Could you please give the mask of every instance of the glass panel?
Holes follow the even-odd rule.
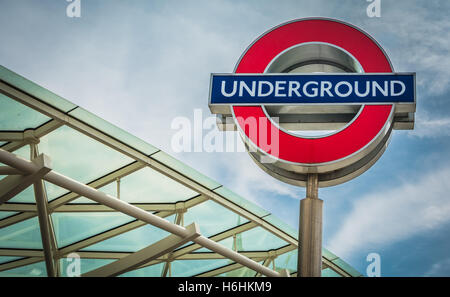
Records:
[[[175,277],[183,277],[194,276],[201,273],[209,271],[232,263],[229,259],[214,259],[210,260],[177,260],[172,262],[171,266],[172,276]]]
[[[276,271],[280,271],[284,269],[288,269],[290,273],[293,273],[297,271],[297,250],[294,250],[283,254],[279,256],[275,259],[275,265]]]
[[[204,236],[208,237],[212,235],[217,234],[234,227],[242,224],[248,222],[248,220],[229,210],[215,202],[211,200],[207,200],[209,201],[204,202],[189,209],[184,215],[184,222],[185,226],[195,222],[199,225],[201,234]]]
[[[45,153],[51,157],[53,169],[57,172],[84,183],[92,181],[106,174],[124,166],[132,162],[132,159],[102,144],[67,126],[63,126],[41,138],[39,145],[39,149],[40,153]],[[48,184],[47,189],[49,201],[62,194],[52,184]]]
[[[155,159],[160,162],[170,167],[184,175],[196,181],[209,189],[219,188],[220,184],[190,167],[186,165],[169,155],[162,151],[161,151],[151,156],[151,158]]]
[[[235,270],[233,270],[229,272],[223,273],[217,276],[224,277],[255,277],[257,273],[257,272],[247,267],[242,267]],[[261,264],[264,262],[258,262]]]
[[[113,212],[112,213],[98,212],[99,213],[94,212],[92,213],[53,213],[52,216],[56,239],[59,247],[63,247],[87,238],[101,233],[135,220],[135,219],[125,214]]]
[[[327,268],[322,270],[322,277],[340,277],[342,276],[338,274],[338,273],[333,270],[329,268]]]
[[[47,276],[46,267],[44,262],[39,262],[37,263],[36,263],[20,267],[0,272],[0,277],[45,277]]]
[[[47,197],[48,201],[51,201],[70,192],[70,191],[64,188],[58,186],[54,184],[44,181],[44,187],[47,194]]]
[[[42,249],[42,245],[40,231],[39,226],[38,219],[39,218],[35,217],[6,227],[0,229],[0,248],[6,248],[29,249]]]
[[[254,203],[247,200],[228,189],[229,188],[223,187],[221,187],[213,191],[215,192],[234,203],[251,212],[259,217],[261,217],[269,214],[270,213],[255,204]]]
[[[117,197],[117,183],[114,181],[98,189],[100,191],[109,195],[114,196],[112,197]],[[69,204],[98,204],[98,203],[88,198],[84,197],[80,197],[70,202]]]
[[[298,230],[294,228],[278,218],[271,214],[271,215],[263,217],[265,218],[263,219],[276,227],[286,233],[292,237],[296,239],[298,238]]]
[[[33,128],[33,129],[45,123],[52,119],[18,102],[0,93],[0,130],[9,131],[22,131],[26,129]]]
[[[227,238],[218,242],[220,244],[228,248],[233,250],[233,237],[228,237],[230,238]],[[195,253],[205,253],[210,252],[212,251],[206,248],[201,248],[192,252]],[[237,237],[237,241],[238,249],[239,251],[239,241],[238,237],[240,236],[238,233]]]
[[[117,260],[113,259],[90,259],[80,258],[79,261],[80,274],[82,274],[98,268],[113,262]],[[73,258],[64,258],[60,260],[61,270],[61,275],[66,277],[68,276],[72,276],[75,271],[75,262],[79,259]]]
[[[322,248],[322,256],[327,259],[327,260],[332,261],[338,258],[338,256],[337,256],[330,251],[324,248]]]
[[[33,185],[31,185],[8,201],[11,203],[35,203],[34,190],[34,189]]]
[[[146,247],[170,235],[170,233],[158,228],[151,225],[146,225],[124,233],[82,249],[84,251],[101,251],[124,252],[134,252]],[[166,218],[169,221],[173,222],[174,215]]]
[[[239,245],[241,245],[243,251],[266,251],[272,249],[276,249],[287,245],[288,243],[278,237],[267,231],[261,227],[257,227],[250,230],[240,233],[241,237],[237,236],[238,244],[238,250],[241,250]]]
[[[199,194],[164,175],[148,167],[145,167],[121,179],[120,184],[121,200],[133,203],[171,203],[179,201],[183,201],[198,195]],[[103,191],[103,187],[99,190]]]
[[[0,66],[0,79],[10,84],[39,99],[44,102],[49,104],[64,112],[66,112],[76,107],[74,104],[40,86],[17,74],[2,66]]]
[[[0,220],[1,220],[8,217],[12,216],[18,213],[18,212],[2,211],[0,211]]]
[[[27,160],[30,160],[30,149],[29,145],[26,145],[14,151],[14,154],[19,156]]]
[[[355,269],[343,260],[339,258],[332,261],[332,262],[337,265],[342,269],[349,273],[350,275],[354,277],[361,276],[361,273],[360,273]]]
[[[31,185],[21,192],[9,200],[10,203],[35,203],[34,190],[32,185]],[[29,145],[26,145],[14,151],[14,154],[18,156],[27,160],[30,160],[30,149]]]
[[[120,277],[160,277],[163,271],[164,265],[164,263],[160,263],[153,265],[149,266],[135,270],[120,275]]]
[[[22,257],[18,257],[4,256],[0,256],[0,264],[11,262],[19,259],[22,259]]]
[[[155,153],[158,149],[135,136],[121,129],[91,113],[80,107],[78,107],[68,114],[72,116],[111,136],[118,140],[139,151],[144,154],[149,155]]]

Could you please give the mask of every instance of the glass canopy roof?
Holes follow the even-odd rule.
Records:
[[[238,262],[224,255],[239,253],[258,265],[280,272],[287,269],[292,277],[296,275],[297,257],[297,232],[265,210],[151,145],[124,131],[66,100],[5,68],[0,65],[0,149],[30,161],[41,153],[51,158],[51,170],[63,176],[125,202],[127,206],[139,208],[149,214],[167,220],[168,226],[176,225],[184,227],[196,222],[203,237],[226,248],[225,252],[211,250],[194,239],[174,245],[165,252],[146,258],[137,265],[126,267],[116,276],[261,276],[265,273],[249,268],[245,262]],[[27,175],[0,162],[0,276],[66,276],[71,256],[75,252],[80,258],[81,275],[123,262],[147,247],[165,246],[171,233],[137,218],[92,200],[64,187],[40,178],[26,184]],[[323,249],[323,276],[360,276],[361,274],[328,250]],[[47,198],[37,204],[38,198],[42,195]],[[41,192],[37,185],[39,181],[43,186]],[[50,273],[48,267],[54,267],[54,272]]]

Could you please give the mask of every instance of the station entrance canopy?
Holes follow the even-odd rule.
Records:
[[[66,276],[71,257],[76,253],[80,258],[81,276],[295,276],[297,267],[297,232],[268,212],[234,193],[219,183],[205,176],[158,149],[66,100],[1,66],[0,68],[0,276]],[[322,276],[361,276],[358,272],[341,259],[324,248],[322,259]]]

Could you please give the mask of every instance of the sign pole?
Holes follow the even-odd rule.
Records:
[[[302,277],[320,277],[322,269],[322,222],[323,200],[318,199],[318,174],[308,174],[307,178],[306,193],[306,197],[300,201],[299,235],[298,257],[297,276]]]
[[[383,153],[394,129],[413,129],[416,106],[415,73],[395,73],[387,55],[375,39],[357,27],[341,21],[327,18],[307,18],[287,22],[271,29],[259,37],[244,51],[232,74],[211,74],[209,98],[209,107],[212,113],[218,115],[217,124],[220,130],[239,131],[252,158],[261,169],[280,181],[303,187],[306,180],[306,197],[300,201],[298,261],[297,275],[301,277],[320,277],[322,273],[322,233],[323,201],[318,198],[318,187],[334,186],[351,180],[370,168]],[[309,130],[323,130],[336,130],[331,134],[314,137],[297,135],[288,131]],[[275,162],[263,162],[267,158]],[[261,135],[261,130],[269,133]]]

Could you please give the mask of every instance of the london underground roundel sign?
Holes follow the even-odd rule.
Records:
[[[273,28],[256,39],[242,55],[232,74],[212,74],[209,105],[211,112],[217,114],[219,129],[238,129],[251,156],[260,167],[272,176],[289,183],[304,186],[309,173],[318,173],[319,186],[331,186],[350,180],[367,170],[384,152],[393,129],[412,129],[414,124],[415,100],[415,73],[395,73],[387,55],[374,39],[361,30],[349,24],[330,19],[314,18],[292,21]],[[311,136],[304,135],[304,130],[328,130],[327,134]]]

